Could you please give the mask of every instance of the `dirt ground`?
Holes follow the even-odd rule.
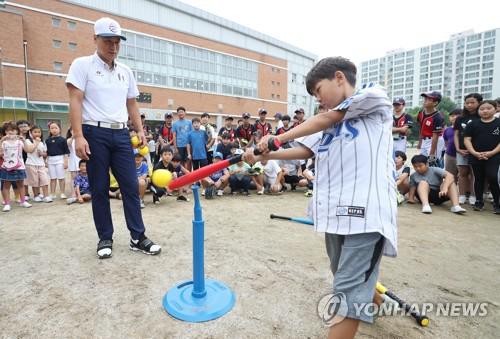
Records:
[[[236,304],[232,311],[217,320],[204,323],[187,323],[171,318],[162,308],[163,294],[178,282],[192,277],[191,246],[193,203],[176,202],[173,197],[163,199],[160,205],[152,205],[150,195],[143,213],[149,236],[164,247],[161,256],[153,257],[130,251],[121,202],[113,199],[112,206],[115,225],[115,238],[113,258],[99,261],[95,256],[96,237],[89,204],[68,206],[62,201],[46,204],[38,204],[27,210],[16,207],[9,213],[0,213],[0,258],[0,338],[147,338],[324,338],[327,332],[316,312],[317,302],[331,289],[332,281],[322,235],[314,233],[310,226],[269,219],[270,213],[304,217],[307,200],[301,192],[291,192],[281,196],[226,196],[213,200],[202,200],[205,223],[206,243],[205,270],[208,277],[221,280],[232,288],[236,295]],[[397,316],[379,318],[374,325],[361,325],[357,338],[498,338],[500,313],[500,219],[489,211],[475,212],[471,210],[464,216],[452,215],[447,207],[435,207],[433,215],[422,215],[418,206],[405,205],[399,208],[399,255],[397,259],[383,258],[380,280],[400,296],[410,302],[488,302],[488,316],[480,318],[430,316],[431,322],[429,328],[419,328],[412,318]]]

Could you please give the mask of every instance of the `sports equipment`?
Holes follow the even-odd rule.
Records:
[[[292,221],[299,223],[310,225],[312,225],[314,224],[312,220],[307,218],[295,217],[296,218],[292,217],[280,216],[279,215],[271,214],[270,217],[272,219],[280,219]]]
[[[169,190],[174,190],[186,185],[191,184],[204,178],[231,165],[235,164],[242,160],[242,154],[226,159],[198,169],[180,177],[172,181],[169,186]],[[270,150],[275,151],[279,149],[281,145],[278,139],[274,138],[270,138],[268,146]],[[258,155],[262,153],[257,149],[254,149],[254,154]]]
[[[131,143],[134,148],[137,148],[140,143],[140,140],[138,136],[135,135],[131,137]]]
[[[140,153],[142,156],[146,156],[149,152],[149,147],[145,145],[144,145],[138,148],[139,155]]]
[[[221,317],[232,309],[235,303],[235,296],[232,290],[225,284],[219,280],[209,279],[205,279],[204,262],[204,221],[202,217],[202,210],[197,185],[193,185],[194,208],[193,231],[193,279],[181,282],[173,287],[164,295],[163,302],[163,307],[169,314],[178,319],[190,322],[202,322],[212,320]]]
[[[417,311],[412,309],[411,306],[397,296],[386,288],[386,287],[379,282],[377,282],[376,287],[376,289],[379,293],[387,295],[398,303],[400,307],[404,308],[406,312],[408,312],[411,316],[415,318],[416,322],[421,326],[426,328],[429,324],[429,318],[425,316],[418,313]]]
[[[158,169],[154,171],[153,172],[152,177],[152,181],[154,185],[158,187],[163,188],[167,187],[172,180],[172,173],[169,171],[165,169]]]

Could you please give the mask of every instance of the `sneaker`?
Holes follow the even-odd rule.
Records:
[[[291,191],[296,191],[296,185],[291,185]]]
[[[70,205],[76,202],[77,200],[77,198],[73,197],[70,198],[69,197],[66,201],[68,205]],[[52,199],[51,196],[50,198]]]
[[[204,189],[202,190],[201,191],[201,196],[205,196],[205,189]]]
[[[4,212],[8,212],[12,209],[11,208],[10,204],[5,204],[2,211]]]
[[[25,198],[25,201],[29,201],[31,199],[29,195],[27,195],[23,198]]]
[[[452,206],[450,210],[452,213],[461,214],[468,212],[463,208],[459,206],[461,205],[455,205],[457,206]]]
[[[264,193],[264,188],[260,189],[262,190],[257,191],[258,196],[259,195],[263,195]]]
[[[493,209],[494,209],[493,213],[496,214],[500,214],[500,205],[493,205]]]
[[[39,196],[35,196],[37,197],[34,197],[33,201],[36,202],[41,202],[45,200],[41,197]],[[49,198],[48,196],[47,198]]]
[[[467,199],[465,195],[460,195],[458,201],[459,199],[459,204],[465,204],[465,203]]]
[[[154,192],[153,195],[153,202],[154,204],[158,204],[160,203],[160,199]]]
[[[422,213],[429,214],[433,213],[432,212],[431,206],[429,205],[424,205],[422,208]]]
[[[112,255],[112,250],[113,240],[100,240],[97,246],[97,255],[99,259],[106,259],[111,257]]]
[[[49,196],[46,197],[42,200],[44,201],[42,202],[49,203],[53,202],[53,199]]]
[[[474,205],[473,204],[473,209],[476,211],[482,211],[484,207],[484,203],[481,201],[476,201]]]
[[[60,194],[60,199],[65,199],[68,197],[63,193]]]
[[[470,196],[469,199],[469,204],[473,206],[473,204],[474,206],[477,200],[475,196]]]
[[[313,195],[313,191],[312,190],[308,190],[304,195],[306,196],[304,197],[312,197]]]
[[[180,196],[178,196],[176,200],[178,201],[182,201],[189,202],[189,199],[182,195]]]
[[[217,196],[223,196],[223,190],[217,190]]]
[[[140,251],[146,254],[152,255],[156,255],[160,253],[161,251],[161,246],[159,246],[143,235],[141,240],[130,240],[129,248],[133,251]]]
[[[494,200],[493,196],[491,192],[490,192],[486,193],[485,201],[486,200],[490,202],[493,202]]]
[[[28,203],[30,202],[25,201],[21,203],[20,202],[20,206],[25,208],[29,208],[32,207],[32,204]]]
[[[141,199],[140,202],[140,207],[141,209],[145,208],[144,200]]]

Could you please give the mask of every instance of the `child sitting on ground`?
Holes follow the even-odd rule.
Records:
[[[430,204],[439,205],[448,200],[451,200],[452,204],[450,212],[460,214],[467,212],[459,205],[458,198],[458,190],[455,184],[454,176],[450,173],[440,168],[428,166],[428,158],[423,155],[415,155],[411,160],[413,166],[416,171],[410,177],[410,186],[408,203],[415,203],[415,196],[419,199],[422,204],[422,213],[428,214],[433,213]]]
[[[91,200],[91,193],[89,181],[87,174],[87,170],[86,166],[87,162],[86,160],[79,160],[79,171],[73,182],[75,193],[75,197],[71,197],[67,199],[67,205],[71,204],[75,202],[83,203]]]
[[[213,191],[217,190],[216,191],[217,196],[222,196],[224,189],[227,185],[229,181],[229,171],[225,168],[209,175],[208,177],[204,178],[201,182],[205,192],[205,197],[208,199],[213,197]],[[223,155],[219,152],[215,152],[213,156],[213,163],[217,163],[223,159]],[[207,192],[209,191],[211,192],[208,195]]]
[[[407,157],[405,153],[401,151],[395,151],[396,178],[396,184],[398,192],[399,193],[397,199],[398,199],[398,203],[402,203],[404,200],[404,195],[409,192],[409,186],[410,168],[404,164],[406,163]]]

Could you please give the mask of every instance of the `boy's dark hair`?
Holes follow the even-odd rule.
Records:
[[[230,134],[225,132],[222,134],[222,139],[230,139]]]
[[[82,160],[79,161],[79,167],[83,164],[87,164],[87,160],[82,159]]]
[[[186,110],[183,106],[179,106],[176,111],[177,113],[182,110],[182,111],[186,112]]]
[[[497,102],[497,106],[499,106],[500,104],[500,97],[499,97],[494,100]]]
[[[210,118],[210,117],[209,113],[205,112],[201,115],[201,118],[207,117]]]
[[[16,123],[17,127],[18,126],[22,124],[27,124],[25,125],[31,126],[31,123],[29,121],[25,120],[18,120]]]
[[[354,87],[356,83],[356,76],[357,70],[355,64],[349,60],[345,58],[341,57],[328,57],[319,61],[308,73],[306,77],[306,85],[307,91],[310,95],[314,95],[315,88],[318,82],[325,79],[331,80],[335,77],[335,73],[338,71],[342,72],[345,76],[350,85]]]
[[[231,144],[231,148],[235,148],[238,149],[239,147],[239,143],[238,142],[234,142]]]
[[[471,94],[467,94],[464,98],[464,104],[467,99],[472,98],[476,99],[478,103],[482,102],[483,101],[483,97],[481,94],[477,93],[469,93]],[[470,112],[465,108],[465,104],[462,113],[463,116],[467,116],[471,114],[472,113],[477,113],[477,109],[475,112]]]
[[[428,159],[425,155],[419,154],[414,156],[413,156],[411,160],[411,163],[414,165],[418,163],[428,164]]]
[[[174,154],[174,155],[172,159],[172,161],[181,162],[182,160],[182,158],[180,154],[178,153]]]
[[[397,150],[399,151],[395,151],[395,157],[401,157],[403,160],[404,163],[407,159],[407,157],[405,153],[401,151]]]
[[[291,120],[290,116],[286,115],[285,115],[281,118],[282,122],[284,120],[291,121]]]
[[[453,110],[449,113],[449,116],[456,115],[461,115],[463,111],[462,109],[458,108],[457,108]]]
[[[169,146],[163,146],[165,147],[161,148],[160,153],[161,156],[164,153],[169,153],[173,154],[173,151],[171,147]]]
[[[192,123],[199,122],[200,123],[201,122],[200,118],[196,117],[192,119]]]
[[[498,104],[496,100],[484,100],[482,101],[481,101],[478,107],[478,108],[484,104],[490,104],[494,107],[497,108],[498,106]]]
[[[244,121],[242,119],[238,119],[237,122],[238,125],[241,121],[242,122]]]

